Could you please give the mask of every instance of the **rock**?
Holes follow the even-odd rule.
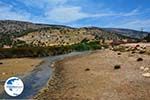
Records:
[[[145,78],[150,78],[150,73],[143,73],[142,76],[147,77]]]
[[[51,67],[54,67],[55,64],[53,63],[52,62]]]
[[[7,73],[3,72],[2,75],[5,75]]]
[[[106,48],[102,47],[100,48],[103,50]]]
[[[141,65],[140,69],[145,72],[149,71],[150,69],[150,68],[142,66]]]
[[[142,67],[141,65],[140,70],[144,70],[145,69],[143,65]]]
[[[145,69],[144,67],[144,70],[145,72],[150,70],[149,69],[147,66]]]

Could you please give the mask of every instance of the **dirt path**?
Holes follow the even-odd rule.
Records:
[[[36,98],[35,96],[36,99],[57,100],[150,100],[150,78],[146,78],[142,76],[143,71],[139,68],[142,66],[146,67],[150,67],[150,56],[146,55],[136,54],[132,54],[128,52],[121,53],[121,55],[116,52],[109,50],[104,50],[102,51],[98,51],[89,55],[77,57],[67,58],[64,60],[60,61],[55,64],[55,68],[53,76],[49,83],[49,87],[41,92]],[[120,65],[122,67],[119,69],[114,69],[115,64],[116,65]],[[139,57],[143,58],[143,61],[136,61]]]

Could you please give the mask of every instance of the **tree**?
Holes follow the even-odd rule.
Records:
[[[143,39],[146,40],[148,42],[150,42],[150,34],[149,34]]]
[[[86,38],[85,38],[80,42],[83,43],[87,43],[89,40]]]

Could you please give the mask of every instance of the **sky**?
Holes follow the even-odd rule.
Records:
[[[75,27],[79,27],[92,26],[101,27],[126,28],[138,30],[141,30],[142,27],[145,31],[150,31],[150,0],[0,0],[0,20],[13,20],[28,21],[36,23],[55,24],[65,25]]]

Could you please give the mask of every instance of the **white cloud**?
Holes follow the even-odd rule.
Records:
[[[108,22],[112,24],[106,26],[110,27],[120,27],[129,28],[127,27],[138,29],[141,27],[143,27],[147,29],[150,28],[150,20],[143,20],[137,19],[136,15],[140,15],[146,13],[148,13],[150,10],[148,10],[140,12],[140,9],[138,8],[134,9],[129,12],[123,13],[125,12],[121,12],[119,13],[115,12],[110,9],[106,8],[100,8],[103,10],[99,10],[99,13],[89,13],[84,11],[83,13],[82,8],[83,7],[77,6],[73,6],[65,4],[70,0],[18,0],[18,2],[22,2],[23,3],[28,7],[34,7],[41,8],[43,12],[42,11],[42,15],[38,16],[33,15],[35,14],[30,13],[25,10],[21,10],[21,9],[14,10],[14,6],[7,4],[4,3],[0,1],[0,19],[7,19],[20,20],[36,22],[45,23],[63,24],[67,24],[69,25],[73,24],[73,22],[87,18],[103,18],[107,17],[109,18],[120,17],[128,20],[121,20],[117,19],[114,23],[112,22]],[[135,19],[131,19],[130,16],[135,17]],[[83,25],[81,26],[84,26],[84,22]],[[81,25],[76,25],[79,26]],[[76,24],[78,24],[77,22]]]
[[[49,18],[47,19],[53,20],[57,22],[64,23],[72,22],[80,19],[87,18],[89,15],[83,12],[82,12],[80,7],[58,7],[60,8],[55,8],[50,11],[51,12],[46,12],[46,14],[45,15]]]
[[[81,7],[79,6],[70,6],[65,3],[68,3],[66,2],[71,0],[22,0],[20,0],[22,1],[18,0],[18,1],[22,2],[26,5],[29,6],[33,6],[44,9],[44,12],[42,12],[46,15],[44,15],[45,19],[50,21],[51,22],[58,23],[62,24],[69,23],[80,20],[86,18],[94,18],[107,17],[120,16],[124,17],[133,16],[138,14],[138,8],[135,9],[129,12],[125,13],[118,13],[114,12],[107,8],[101,8],[104,10],[99,11],[99,13],[92,14],[92,13],[83,12]],[[40,19],[42,19],[41,17]]]
[[[30,6],[34,7],[48,9],[46,8],[52,7],[58,5],[62,5],[68,1],[66,0],[18,0],[16,1],[24,3],[26,6]]]
[[[150,30],[150,19],[125,19],[127,20],[122,20],[114,21],[114,23],[107,24],[107,25],[103,27],[107,27],[122,28],[128,28],[132,29],[141,30],[141,28],[144,28],[145,31],[150,31],[149,28]]]
[[[93,18],[108,17],[113,17],[113,16],[117,17],[117,16],[121,17],[125,17],[134,16],[138,14],[139,14],[138,9],[135,9],[129,12],[125,13],[118,13],[110,11],[108,11],[104,13],[104,11],[104,10],[100,12],[103,12],[103,13],[99,13],[95,14],[83,12],[82,11],[81,7],[71,6],[72,7],[68,7],[60,6],[62,7],[54,8],[53,9],[49,11],[48,9],[45,14],[45,15],[49,20],[61,23],[68,23],[82,19],[87,18]]]
[[[0,2],[0,7],[1,5],[0,10],[0,19],[7,20],[7,19],[18,20],[22,20],[26,21],[29,20],[29,19],[31,15],[29,13],[19,10],[21,11],[15,11],[13,10],[13,6],[11,5]]]
[[[141,29],[141,27],[145,28],[146,30],[150,28],[150,19],[144,20],[137,19],[135,20],[124,22],[124,24],[119,25],[119,26],[127,28],[128,27],[130,27],[136,29]]]
[[[109,17],[113,16],[118,17],[125,17],[134,16],[140,14],[138,9],[136,8],[137,9],[133,9],[132,11],[124,13],[122,12],[118,13],[110,11],[108,11],[104,13],[100,13],[91,15],[91,17]]]
[[[139,8],[136,8],[131,11],[127,13],[121,14],[123,16],[134,16],[142,13],[139,12]]]

